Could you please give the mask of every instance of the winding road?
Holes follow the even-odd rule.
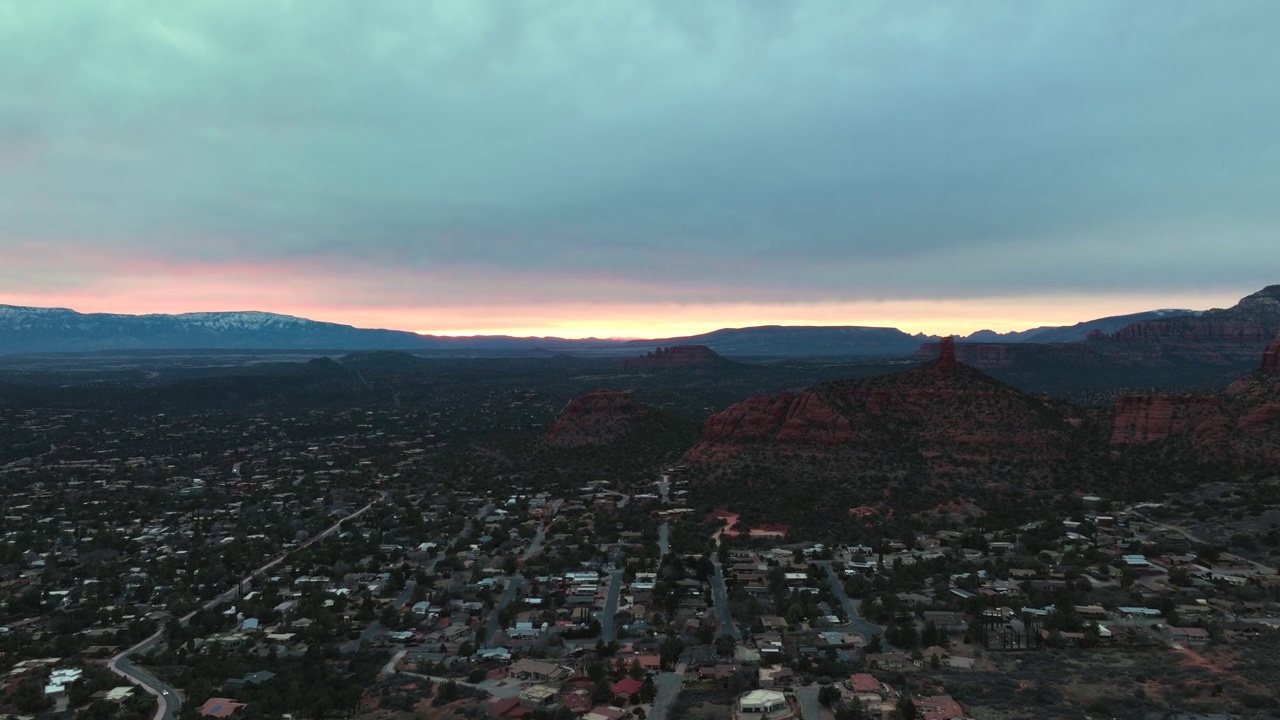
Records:
[[[157,698],[157,709],[153,720],[174,720],[183,699],[177,690],[133,663],[129,656],[149,652],[162,638],[165,630],[161,629],[149,637],[111,658],[107,665],[109,670]],[[340,519],[331,526],[301,543],[298,547],[275,558],[251,573],[234,586],[202,605],[200,610],[207,610],[237,597],[241,587],[250,583],[254,577],[280,564],[294,552],[303,549],[336,533],[346,521],[354,519],[365,513],[377,503],[386,499],[387,493],[382,491],[378,498],[357,510]],[[193,610],[178,620],[184,627],[199,610]]]

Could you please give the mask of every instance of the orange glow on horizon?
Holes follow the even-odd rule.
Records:
[[[66,307],[77,311],[134,314],[258,310],[365,328],[383,328],[443,336],[499,335],[574,338],[668,338],[701,334],[723,328],[782,325],[893,327],[910,334],[967,335],[982,329],[1004,332],[1073,324],[1098,318],[1164,308],[1206,309],[1231,306],[1257,287],[1202,289],[1165,293],[1088,292],[957,299],[827,300],[790,296],[756,302],[677,301],[645,302],[627,298],[676,297],[688,290],[611,278],[577,278],[572,284],[577,297],[564,298],[562,278],[532,274],[436,273],[380,270],[372,277],[368,268],[335,268],[324,262],[263,264],[231,262],[202,265],[167,262],[103,252],[100,257],[80,258],[93,269],[68,272],[36,262],[20,252],[7,259],[25,270],[26,284],[0,290],[0,303],[44,307]],[[714,298],[749,295],[751,290],[710,285],[699,290]]]
[[[368,328],[382,328],[445,336],[496,335],[572,338],[668,338],[701,334],[723,328],[782,325],[893,327],[911,334],[964,336],[983,329],[1004,332],[1073,324],[1098,318],[1164,308],[1206,309],[1231,306],[1254,288],[1168,293],[1086,293],[942,300],[707,302],[642,302],[610,298],[606,286],[588,286],[583,294],[600,297],[592,301],[522,301],[516,293],[489,293],[489,304],[459,304],[460,292],[438,292],[438,301],[419,293],[424,281],[413,274],[384,274],[377,285],[364,282],[357,276],[330,272],[300,273],[292,269],[239,264],[205,267],[103,262],[112,272],[93,273],[78,286],[58,288],[37,286],[0,292],[0,303],[44,307],[65,307],[84,313],[98,312],[132,314],[257,310]],[[616,295],[644,296],[651,288],[615,288]],[[514,288],[509,281],[498,290]]]

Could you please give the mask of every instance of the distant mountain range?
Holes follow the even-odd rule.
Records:
[[[1006,343],[1045,343],[1078,342],[1087,339],[1090,334],[1096,332],[1110,334],[1134,323],[1168,319],[1177,317],[1200,316],[1202,312],[1185,309],[1161,309],[1152,311],[1107,317],[1083,322],[1068,326],[1056,326],[1040,327],[1022,331],[999,333],[989,330],[981,330],[959,340],[963,342]]]
[[[591,352],[624,355],[677,345],[700,345],[729,357],[804,357],[907,356],[940,338],[919,334],[911,335],[894,328],[849,326],[769,326],[723,329],[695,336],[642,340],[578,339],[503,336],[445,337],[382,329],[367,329],[259,311],[135,315],[96,313],[86,314],[67,309],[0,305],[0,354],[120,351],[164,351],[194,349],[262,350],[389,350],[527,353]],[[958,340],[962,343],[1000,344],[1080,342],[1098,334],[1111,335],[1132,328],[1149,328],[1174,320],[1208,319],[1223,311],[1156,310],[1148,312],[1102,318],[1062,327],[1046,327],[1004,334],[982,331]]]

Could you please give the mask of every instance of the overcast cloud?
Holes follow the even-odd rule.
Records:
[[[28,293],[60,285],[81,286],[144,261],[163,268],[258,266],[298,273],[340,273],[372,289],[393,273],[400,301],[419,305],[563,302],[811,302],[1257,287],[1280,280],[1280,4],[1273,2],[772,2],[577,2],[258,0],[0,0],[0,251],[0,288]]]

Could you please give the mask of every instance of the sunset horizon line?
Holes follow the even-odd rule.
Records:
[[[984,329],[999,333],[1020,332],[1043,327],[1062,327],[1104,318],[1168,309],[1200,311],[1233,305],[1243,295],[1239,290],[1220,292],[1074,294],[973,299],[909,299],[812,302],[689,302],[679,303],[623,302],[615,304],[548,303],[528,306],[440,306],[427,310],[413,306],[364,307],[357,304],[334,305],[297,300],[278,295],[259,303],[248,297],[160,298],[66,296],[0,295],[0,304],[47,309],[60,308],[83,314],[150,315],[259,312],[367,329],[401,331],[423,336],[458,338],[494,336],[610,341],[667,340],[696,336],[720,330],[766,327],[853,327],[894,329],[909,335],[966,337]],[[209,310],[218,306],[248,308],[236,310]]]

